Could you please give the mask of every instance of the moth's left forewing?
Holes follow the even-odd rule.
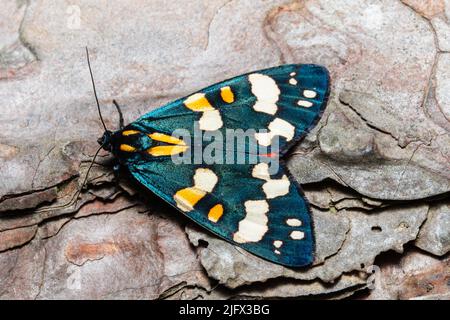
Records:
[[[136,128],[146,131],[155,131],[170,134],[176,130],[183,129],[194,135],[194,122],[204,132],[221,132],[225,137],[227,129],[253,130],[258,131],[264,130],[269,132],[255,136],[259,145],[271,147],[273,137],[279,137],[279,149],[285,151],[309,131],[317,122],[324,110],[329,92],[329,75],[327,69],[321,66],[304,64],[306,65],[286,65],[245,74],[210,86],[190,95],[170,103],[143,116],[132,124]]]

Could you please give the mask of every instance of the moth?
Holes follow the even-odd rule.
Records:
[[[290,267],[300,267],[310,265],[314,257],[314,237],[309,205],[296,181],[291,177],[286,167],[281,162],[276,172],[269,172],[268,159],[282,159],[289,149],[314,127],[323,113],[329,94],[329,74],[326,68],[311,64],[290,64],[244,74],[212,85],[148,113],[124,127],[122,119],[120,129],[113,132],[106,129],[99,141],[101,148],[112,153],[120,166],[125,167],[138,182],[202,227],[227,241],[271,262]],[[247,147],[265,147],[265,153],[242,151],[238,145],[224,148],[224,152],[233,159],[240,156],[246,159],[253,155],[254,163],[228,163],[224,161],[208,162],[174,163],[173,157],[189,154],[194,147],[206,148],[207,142],[203,141],[193,143],[195,130],[203,133],[224,135],[230,129],[255,130],[252,142],[245,142]],[[188,139],[176,136],[172,133],[181,129],[188,133]],[[95,95],[95,87],[88,56],[88,62]]]

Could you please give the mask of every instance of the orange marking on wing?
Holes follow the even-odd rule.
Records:
[[[180,139],[168,135],[161,133],[156,133],[158,132],[147,135],[151,138],[151,139],[162,142],[165,142],[171,144],[182,145],[186,145],[185,142]]]
[[[185,106],[190,109],[197,112],[201,112],[209,110],[214,110],[214,109],[207,99],[204,93],[196,93],[187,98],[184,102]]]
[[[208,217],[209,220],[215,223],[218,222],[222,215],[224,210],[222,204],[217,204],[209,210]]]
[[[159,146],[153,147],[147,150],[148,153],[153,156],[169,156],[181,153],[187,150],[189,148],[186,146],[181,146],[175,145],[177,146]]]
[[[192,211],[196,203],[202,199],[206,194],[206,192],[194,187],[188,187],[177,191],[174,197],[178,207],[182,210],[186,212]]]
[[[132,152],[136,151],[136,148],[132,146],[125,144],[121,144],[120,146],[120,150],[126,152]]]
[[[219,90],[221,90],[221,96],[224,102],[225,101],[226,103],[230,103],[234,102],[234,95],[230,87],[228,86],[224,87],[223,87]]]
[[[126,136],[133,135],[141,133],[140,132],[136,130],[126,130],[122,132],[123,137],[124,136]]]

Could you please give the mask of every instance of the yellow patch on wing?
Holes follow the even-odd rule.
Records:
[[[148,135],[151,139],[158,141],[167,143],[171,144],[182,145],[186,145],[185,142],[180,139],[174,137],[161,133],[153,133]]]
[[[136,151],[136,148],[127,144],[121,144],[120,146],[120,150],[126,152],[132,152]]]
[[[208,217],[209,220],[215,223],[219,221],[219,220],[223,214],[223,208],[222,204],[217,204],[209,210]]]
[[[202,114],[198,122],[200,130],[209,131],[213,131],[217,130],[223,126],[223,122],[221,118],[220,112],[213,107],[207,99],[204,93],[195,93],[187,98],[184,102],[184,105],[191,110],[195,112],[201,112]]]
[[[125,136],[134,135],[140,133],[139,131],[135,130],[126,130],[122,132],[122,135]]]
[[[230,103],[234,102],[234,95],[230,87],[228,86],[224,87],[223,87],[219,90],[221,90],[221,97],[225,103]]]
[[[206,194],[206,192],[195,187],[189,187],[180,190],[175,193],[174,198],[175,202],[176,200],[177,205],[182,211],[187,212],[193,210],[194,207],[196,203],[202,199]]]
[[[189,148],[186,146],[180,146],[176,145],[174,146],[159,146],[153,147],[147,150],[148,153],[153,156],[169,156],[178,154],[183,152],[187,150]]]
[[[175,193],[174,198],[178,208],[185,212],[188,212],[194,209],[195,204],[203,198],[206,194],[211,192],[214,188],[218,181],[217,175],[211,170],[207,168],[197,168],[193,178],[194,186],[186,188],[180,190]],[[218,210],[216,214],[220,213]]]
[[[214,109],[207,99],[204,93],[196,93],[187,98],[184,102],[185,106],[190,109],[197,112],[201,112],[210,110],[214,110]]]

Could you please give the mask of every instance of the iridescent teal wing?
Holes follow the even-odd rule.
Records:
[[[293,64],[267,69],[246,74],[212,85],[193,94],[170,103],[143,116],[130,125],[134,128],[146,131],[155,131],[169,134],[178,129],[184,129],[194,134],[194,123],[199,122],[200,129],[206,132],[220,131],[225,137],[226,129],[258,130],[269,130],[268,134],[259,135],[259,144],[270,147],[270,138],[274,136],[279,137],[279,148],[282,154],[288,150],[293,144],[304,136],[317,122],[325,109],[329,91],[329,75],[327,69],[321,66],[308,64]]]
[[[171,160],[139,164],[130,166],[130,171],[137,180],[198,224],[230,242],[266,259],[283,265],[295,267],[311,264],[313,257],[313,242],[312,225],[308,205],[295,182],[289,178],[282,167],[276,174],[269,176],[265,170],[267,165],[264,161],[254,165],[243,164],[235,165],[218,164],[210,165],[175,165]]]
[[[211,86],[189,96],[178,100],[145,115],[125,128],[129,132],[140,132],[160,140],[176,144],[175,148],[157,146],[145,153],[137,153],[127,161],[127,165],[130,172],[139,182],[200,225],[226,240],[270,261],[292,267],[308,266],[313,261],[314,243],[311,217],[308,204],[296,182],[291,178],[285,167],[274,165],[270,171],[268,162],[278,159],[278,153],[284,153],[317,123],[325,107],[328,95],[329,77],[325,68],[314,65],[286,65],[239,76]],[[256,130],[252,138],[245,142],[247,148],[243,151],[233,147],[232,151],[236,157],[241,156],[247,160],[240,164],[226,164],[225,154],[222,159],[213,163],[194,163],[193,145],[173,139],[173,132],[182,129],[186,130],[193,143],[196,132],[194,126],[197,122],[199,132],[226,135],[227,129]],[[188,163],[176,164],[171,156],[175,153],[187,155]],[[248,151],[252,146],[267,147],[270,153],[256,152],[256,159],[253,153]],[[207,148],[208,142],[201,141],[200,145],[203,151]],[[273,148],[278,139],[279,147]]]

